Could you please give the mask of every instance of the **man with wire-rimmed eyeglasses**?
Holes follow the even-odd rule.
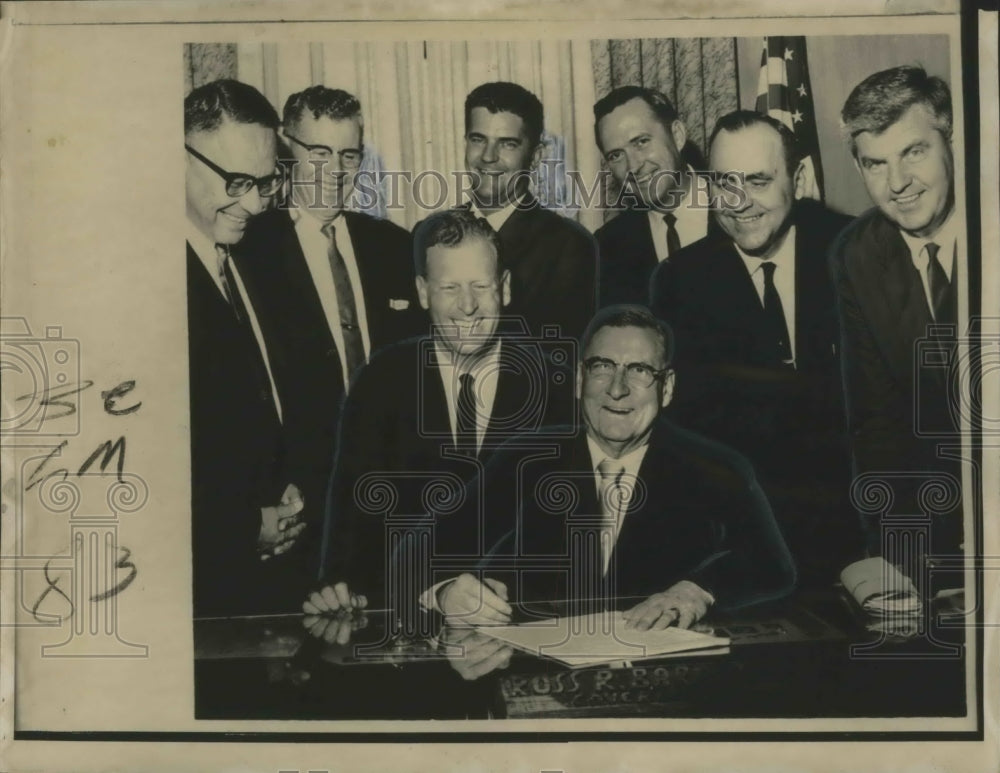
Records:
[[[304,499],[283,465],[283,401],[276,384],[277,360],[245,278],[233,259],[231,248],[243,239],[250,220],[265,210],[281,186],[282,175],[275,161],[277,114],[264,97],[251,86],[232,80],[219,80],[194,89],[184,101],[190,402],[194,611],[196,616],[281,612],[305,580],[293,550],[304,527],[300,516]]]
[[[606,607],[623,611],[625,625],[641,630],[692,626],[714,606],[730,609],[784,596],[795,587],[795,567],[748,461],[731,449],[675,427],[660,415],[670,402],[677,375],[671,367],[672,334],[669,328],[641,306],[613,306],[600,310],[585,330],[576,386],[583,427],[574,437],[553,440],[550,454],[524,453],[527,444],[512,442],[493,457],[483,476],[480,516],[494,534],[505,520],[509,527],[507,538],[494,546],[477,568],[436,589],[436,604],[450,620],[490,624],[509,622],[514,601],[523,605],[556,600],[599,602],[585,610]]]
[[[302,488],[306,504],[303,517],[318,537],[337,440],[341,405],[350,384],[378,349],[426,330],[426,318],[416,298],[410,233],[393,223],[353,209],[355,185],[367,152],[360,102],[346,91],[316,85],[291,95],[284,105],[280,136],[288,150],[281,150],[287,179],[274,208],[253,222],[237,252],[239,264],[246,276],[279,359],[279,389],[288,394],[285,427],[290,463]],[[318,572],[318,542],[309,541],[308,563]]]

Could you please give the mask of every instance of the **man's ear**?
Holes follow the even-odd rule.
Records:
[[[510,283],[510,270],[505,270],[500,278],[501,300],[502,306],[505,307],[509,305],[511,300]]]
[[[680,154],[687,142],[687,134],[686,127],[683,122],[678,119],[671,124],[671,134],[675,144],[678,154]]]
[[[807,183],[806,179],[807,171],[805,158],[799,162],[799,163],[793,175],[794,198],[797,200],[802,199],[806,194],[806,187]]]
[[[528,168],[531,171],[535,170],[538,166],[540,162],[544,145],[544,141],[541,137],[532,153]]]
[[[661,408],[665,408],[671,401],[674,389],[675,379],[675,371],[671,369],[668,369],[663,378],[663,391],[661,399]]]
[[[583,372],[584,366],[582,360],[578,364],[576,376],[575,395],[578,401],[582,398]]]
[[[415,280],[418,297],[421,307],[425,310],[429,310],[428,287],[427,282],[424,276],[418,275]]]

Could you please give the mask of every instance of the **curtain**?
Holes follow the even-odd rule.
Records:
[[[660,89],[674,99],[690,133],[692,148],[701,148],[717,117],[737,107],[735,42],[728,39],[601,41],[559,40],[531,41],[382,41],[330,40],[308,44],[290,43],[191,44],[184,47],[187,90],[220,77],[234,77],[259,89],[280,112],[288,96],[311,85],[322,84],[354,93],[362,104],[366,158],[364,170],[409,172],[414,183],[420,183],[422,203],[414,197],[410,184],[400,183],[394,196],[386,179],[370,212],[411,228],[431,211],[454,204],[454,194],[441,201],[441,179],[454,189],[454,172],[464,170],[464,99],[471,89],[484,82],[502,80],[517,82],[537,95],[546,109],[543,162],[532,178],[533,190],[543,203],[595,230],[604,220],[602,211],[575,195],[569,172],[590,192],[602,166],[594,141],[592,104],[613,87],[631,82]]]
[[[185,94],[198,87],[214,80],[225,78],[235,78],[237,74],[237,46],[233,44],[187,44],[184,49]]]
[[[687,152],[701,156],[706,149],[705,143],[718,118],[739,107],[739,92],[736,41],[732,38],[694,38],[690,39],[654,39],[591,41],[596,95],[602,97],[615,88],[625,85],[636,85],[659,90],[671,99],[687,129],[690,147]]]

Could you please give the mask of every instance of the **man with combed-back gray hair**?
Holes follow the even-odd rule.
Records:
[[[842,110],[842,121],[855,164],[876,207],[860,216],[840,234],[829,255],[838,295],[843,338],[842,353],[845,394],[855,473],[893,474],[903,470],[913,481],[897,490],[893,512],[921,513],[918,491],[921,476],[943,476],[960,492],[958,465],[938,458],[936,438],[950,435],[957,439],[955,420],[950,414],[948,361],[954,354],[959,288],[965,273],[964,225],[956,210],[950,90],[944,81],[919,67],[901,66],[872,74],[853,89]],[[942,554],[958,550],[962,540],[960,497],[956,497],[932,519],[930,551]],[[881,523],[868,520],[868,549],[876,555],[882,551]],[[938,365],[931,368],[920,354],[926,342],[932,346]],[[932,331],[936,340],[925,341]]]

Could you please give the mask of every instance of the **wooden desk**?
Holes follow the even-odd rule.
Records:
[[[195,621],[196,718],[343,719],[499,718],[506,717],[700,717],[743,718],[964,716],[966,708],[962,630],[936,633],[937,643],[927,637],[875,646],[837,593],[801,596],[782,604],[706,621],[733,640],[727,655],[673,657],[636,663],[630,668],[595,667],[571,670],[554,661],[516,652],[507,668],[467,682],[433,640],[393,641],[387,634],[393,618],[387,612],[371,612],[348,644],[329,644],[306,633],[299,616]],[[855,648],[867,644],[871,648],[863,653]]]

